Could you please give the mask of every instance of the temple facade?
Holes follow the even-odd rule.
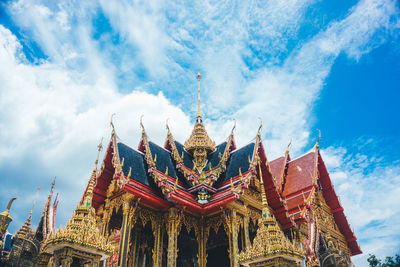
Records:
[[[71,219],[64,228],[50,234],[41,244],[37,266],[169,266],[232,266],[352,266],[351,256],[362,253],[355,236],[349,225],[320,153],[318,141],[310,152],[292,160],[288,147],[279,158],[269,161],[261,139],[262,124],[254,131],[255,139],[245,146],[237,148],[234,136],[235,125],[226,140],[217,145],[209,136],[203,123],[200,107],[200,74],[198,93],[198,109],[192,133],[184,143],[176,141],[168,126],[164,145],[158,145],[149,139],[141,119],[142,135],[138,145],[134,148],[120,140],[112,123],[112,130],[100,168],[96,164],[82,198]]]

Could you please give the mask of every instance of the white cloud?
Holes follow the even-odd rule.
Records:
[[[37,65],[30,64],[25,58],[20,41],[8,30],[0,24],[0,167],[11,161],[24,161],[29,154],[45,172],[59,175],[58,187],[61,192],[61,218],[67,218],[75,204],[70,199],[78,199],[89,174],[96,151],[95,147],[100,137],[109,134],[108,122],[111,114],[116,112],[115,123],[118,135],[135,147],[140,137],[139,116],[144,113],[144,123],[150,138],[162,144],[165,136],[165,120],[169,117],[171,130],[178,140],[183,141],[190,135],[190,118],[195,112],[195,86],[194,73],[199,69],[203,72],[202,89],[202,106],[209,135],[217,141],[225,140],[233,124],[233,117],[237,120],[236,138],[240,146],[255,137],[259,122],[258,117],[263,117],[266,152],[270,159],[282,155],[291,135],[293,139],[293,154],[302,153],[315,133],[310,132],[314,118],[312,110],[334,61],[340,53],[346,53],[349,57],[357,59],[383,42],[387,33],[400,26],[397,22],[398,8],[395,1],[362,0],[350,10],[346,18],[331,22],[308,40],[299,40],[297,36],[306,12],[317,1],[269,1],[264,4],[257,2],[194,2],[190,6],[183,2],[165,4],[157,1],[143,3],[122,1],[117,5],[107,0],[89,3],[61,1],[54,5],[44,4],[39,1],[20,1],[11,4],[8,8],[13,20],[22,33],[36,43],[48,58]],[[397,176],[399,170],[386,166],[366,176],[359,168],[367,168],[383,158],[371,158],[366,155],[347,155],[346,148],[331,148],[325,151],[324,157],[338,190],[347,211],[357,215],[368,192],[375,192],[365,181],[384,174]],[[113,29],[96,40],[91,37],[95,31],[92,21],[101,10]],[[387,209],[380,209],[371,208],[371,218],[384,220],[397,214]],[[119,84],[127,82],[120,78],[121,74],[129,76],[129,90],[120,91]],[[366,214],[361,214],[354,220],[354,226],[359,229],[363,227]],[[391,192],[389,196],[396,199],[396,189],[381,185]],[[353,190],[355,180],[364,186],[362,190]],[[294,49],[288,49],[289,41],[298,42]],[[17,184],[9,190],[18,194]],[[21,213],[17,221],[26,220]],[[141,81],[143,73],[149,76]],[[30,201],[32,197],[27,197],[23,203]],[[41,177],[39,183],[49,179]],[[170,103],[179,103],[179,108]]]
[[[0,166],[12,161],[21,161],[28,153],[33,155],[41,166],[60,177],[57,188],[64,193],[60,196],[62,201],[61,218],[65,219],[69,214],[76,203],[67,200],[78,199],[82,191],[75,188],[83,188],[89,176],[96,149],[96,145],[102,135],[108,140],[110,131],[108,123],[111,114],[116,112],[115,123],[117,132],[121,139],[133,146],[137,145],[140,139],[141,131],[139,124],[139,116],[144,114],[144,122],[150,137],[157,142],[162,144],[166,135],[165,120],[170,117],[170,128],[181,141],[190,133],[189,117],[182,112],[178,107],[173,106],[163,94],[153,95],[135,90],[125,95],[118,93],[112,81],[113,77],[93,82],[85,74],[81,74],[50,62],[45,62],[38,66],[29,64],[22,60],[20,52],[21,46],[13,34],[7,29],[0,25],[0,61],[8,63],[2,67],[0,75],[1,86],[0,91],[2,96],[0,100],[1,111],[0,132]],[[43,181],[33,182],[41,184],[50,179],[41,177]],[[16,177],[14,182],[19,181],[23,177]],[[18,192],[15,188],[6,189]],[[19,185],[15,182],[13,188]],[[20,214],[24,220],[25,214]],[[64,210],[69,213],[63,215]]]
[[[341,202],[344,208],[350,224],[354,229],[359,242],[364,253],[362,255],[354,257],[356,266],[366,266],[366,259],[369,254],[374,254],[379,258],[383,259],[387,256],[396,254],[400,245],[400,224],[394,223],[400,220],[400,183],[400,166],[392,165],[388,162],[385,166],[378,166],[373,158],[359,153],[355,154],[351,154],[341,147],[330,147],[321,151],[324,160],[326,164],[337,193],[340,197]]]

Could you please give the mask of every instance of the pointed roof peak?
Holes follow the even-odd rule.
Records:
[[[200,81],[202,77],[199,71],[196,76],[196,77],[198,81],[198,101],[197,106],[198,104],[197,111],[197,115],[196,122],[201,122],[202,120],[200,105]]]
[[[184,146],[187,151],[192,151],[198,149],[204,149],[208,151],[209,152],[214,151],[216,146],[214,141],[209,137],[204,125],[202,121],[202,117],[200,107],[200,80],[202,76],[201,75],[199,71],[196,76],[196,77],[198,81],[198,104],[197,102],[198,107],[196,121],[192,132],[191,135],[187,141],[186,139]]]
[[[92,173],[86,192],[84,193],[83,200],[83,204],[85,207],[89,207],[92,205],[93,193],[94,188],[96,183],[97,171],[97,166],[100,153],[103,147],[102,144],[103,137],[100,143],[98,146],[98,152],[97,157],[95,162],[95,166]]]

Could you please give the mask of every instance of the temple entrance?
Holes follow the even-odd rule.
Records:
[[[210,232],[206,247],[208,256],[207,259],[207,267],[215,267],[230,266],[229,253],[229,240],[222,225],[221,225],[216,233],[213,229],[210,229]]]
[[[178,266],[197,267],[198,265],[197,259],[198,247],[197,241],[195,236],[194,229],[191,229],[190,233],[189,231],[188,233],[187,228],[183,224],[177,241],[178,250],[177,265]]]
[[[131,246],[129,251],[128,264],[127,266],[153,266],[153,257],[154,241],[154,237],[150,221],[149,223],[148,221],[143,228],[143,224],[140,218],[138,218],[136,223],[133,228],[131,232]]]

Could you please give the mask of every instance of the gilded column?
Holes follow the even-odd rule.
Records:
[[[111,214],[110,213],[110,200],[107,198],[105,202],[105,208],[102,220],[102,235],[105,236],[108,234],[107,229],[108,229],[108,225],[110,218]]]
[[[179,224],[179,217],[178,210],[175,208],[171,208],[169,211],[167,223],[168,241],[167,263],[167,267],[176,267],[177,253],[177,240]]]
[[[245,249],[242,250],[244,250],[249,248],[251,243],[250,244],[249,228],[249,218],[248,216],[244,216],[244,224],[243,222],[244,227],[245,243],[244,241],[245,245]]]
[[[200,224],[198,238],[197,236],[198,242],[198,255],[197,253],[198,261],[198,266],[201,267],[206,267],[207,260],[206,245],[208,237],[208,235],[205,231],[204,222],[204,218],[202,218]]]
[[[163,243],[162,224],[162,220],[160,217],[159,220],[156,222],[151,222],[155,224],[155,226],[153,228],[153,232],[155,240],[154,240],[153,257],[153,266],[156,267],[161,267],[162,265],[162,253]]]
[[[72,257],[70,256],[66,256],[62,258],[61,261],[61,266],[64,267],[70,267],[73,261]]]
[[[237,240],[238,236],[238,227],[237,220],[236,216],[237,216],[235,211],[232,211],[231,215],[228,219],[229,239],[229,246],[230,262],[230,266],[233,267],[239,267],[238,258],[238,244]]]
[[[140,232],[138,227],[135,227],[134,233],[133,236],[132,244],[128,245],[130,246],[128,260],[128,266],[137,266],[136,262],[135,264],[137,257],[138,259],[138,248],[140,237]]]
[[[130,201],[125,200],[123,206],[123,219],[121,231],[120,247],[119,251],[118,260],[118,266],[122,267],[126,267],[127,265],[128,248],[131,229],[131,224],[129,220],[129,215],[131,207]]]

